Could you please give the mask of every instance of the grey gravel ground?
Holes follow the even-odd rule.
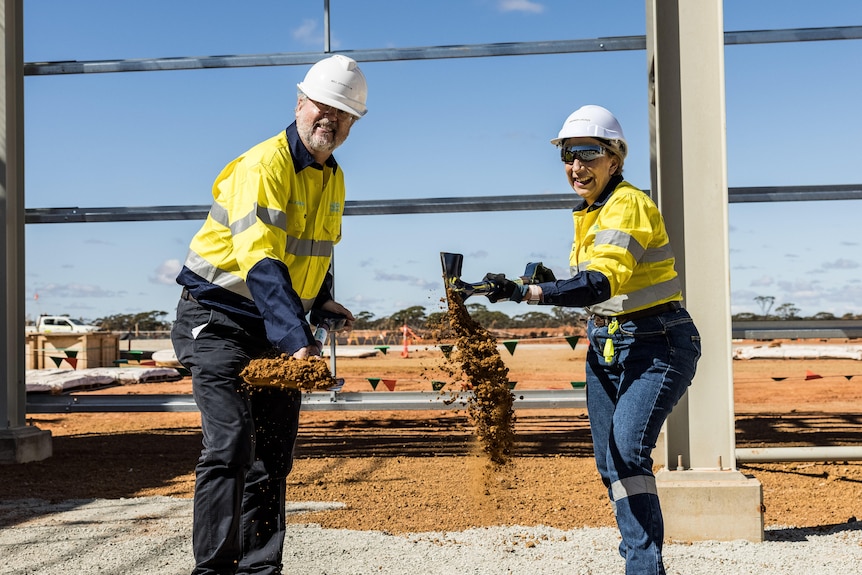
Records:
[[[615,529],[589,528],[566,531],[541,527],[478,528],[462,532],[438,532],[401,535],[373,532],[323,529],[314,524],[290,525],[285,548],[285,574],[315,575],[603,575],[624,573],[624,565],[616,551],[619,539]],[[0,502],[0,574],[7,575],[142,575],[189,575],[192,567],[190,534],[192,509],[191,500],[160,497],[131,499],[71,501],[53,503],[37,500]],[[668,574],[705,575],[842,575],[862,572],[862,521],[821,532],[813,529],[769,528],[766,542],[705,542],[665,545]],[[295,514],[339,505],[312,502],[291,504],[288,509]]]

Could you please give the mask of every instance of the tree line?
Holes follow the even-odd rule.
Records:
[[[499,311],[492,311],[480,303],[468,303],[466,306],[472,318],[488,330],[527,329],[543,329],[577,325],[586,319],[586,313],[579,308],[552,307],[549,311],[529,311],[522,314],[511,316]],[[446,315],[445,311],[428,311],[424,306],[411,306],[387,316],[377,317],[369,311],[357,312],[354,330],[394,330],[406,325],[415,330],[437,329],[443,326]],[[769,296],[759,296],[754,299],[762,309],[760,314],[748,312],[734,314],[731,319],[741,321],[768,320],[849,320],[862,319],[860,314],[846,313],[839,317],[829,312],[819,312],[810,316],[799,316],[800,309],[792,303],[784,303],[772,309],[776,298]],[[149,311],[135,314],[116,314],[96,319],[93,323],[108,331],[133,333],[170,330],[171,322],[164,311]]]
[[[739,313],[732,316],[733,320],[743,321],[766,320],[849,320],[862,319],[862,314],[845,313],[839,317],[829,312],[818,312],[810,316],[799,316],[800,310],[794,303],[790,302],[782,303],[773,309],[775,302],[775,296],[756,296],[754,300],[760,308],[761,314],[747,312]]]

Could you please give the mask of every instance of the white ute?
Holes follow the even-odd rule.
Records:
[[[59,316],[43,315],[38,318],[36,325],[32,326],[26,326],[26,333],[88,333],[100,331],[101,327],[93,325],[89,325],[68,316]]]

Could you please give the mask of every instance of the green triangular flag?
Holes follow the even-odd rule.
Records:
[[[379,382],[380,382],[380,378],[369,378],[371,377],[367,378],[371,385],[373,390],[376,390],[376,388]]]
[[[572,349],[574,349],[576,346],[580,338],[580,336],[567,336],[566,339]]]
[[[584,388],[586,387],[586,382],[584,381],[574,381],[570,382],[572,387],[575,389]]]
[[[453,348],[453,345],[444,344],[439,346],[443,353],[446,358],[448,359],[451,352]]]
[[[509,340],[503,342],[504,345],[509,352],[509,353],[513,355],[518,342],[517,340]]]
[[[446,382],[440,381],[432,381],[432,387],[434,391],[440,391],[446,384]]]
[[[517,382],[509,381],[508,384],[509,389],[512,390],[514,389],[517,384]]]
[[[61,363],[62,362],[64,358],[59,358],[51,356],[50,358],[55,364],[57,368],[59,368]]]

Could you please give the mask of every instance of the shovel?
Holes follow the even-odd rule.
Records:
[[[463,259],[463,254],[440,252],[444,280],[447,290],[461,298],[462,302],[473,295],[487,295],[492,292],[494,287],[492,283],[487,281],[472,283],[465,282],[461,278]],[[556,279],[552,271],[541,263],[541,262],[527,264],[524,275],[516,280],[524,284],[532,284],[555,281]]]

